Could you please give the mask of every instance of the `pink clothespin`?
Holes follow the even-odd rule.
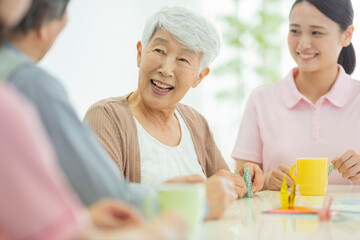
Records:
[[[334,215],[338,212],[334,211],[331,211],[330,208],[332,204],[333,200],[333,198],[332,195],[327,203],[327,198],[325,198],[324,204],[323,208],[318,211],[318,216],[320,221],[329,221],[331,219],[332,215]]]

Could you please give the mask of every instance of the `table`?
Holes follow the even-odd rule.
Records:
[[[318,220],[317,215],[284,215],[264,214],[263,211],[281,207],[279,192],[273,191],[263,191],[258,193],[252,198],[246,198],[235,201],[227,210],[223,217],[218,220],[204,222],[199,239],[221,240],[250,239],[333,239],[337,240],[354,239],[360,239],[360,213],[342,212],[337,216],[333,217],[331,221],[321,222]],[[321,207],[326,196],[333,196],[334,201],[334,208],[338,200],[348,200],[353,199],[360,200],[360,186],[356,185],[329,185],[325,196],[299,197],[295,200],[295,205],[300,205],[312,207]],[[360,205],[353,205],[352,210]],[[298,192],[296,196],[300,196]],[[346,206],[351,208],[351,205]]]

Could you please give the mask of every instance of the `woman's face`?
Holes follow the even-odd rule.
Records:
[[[139,42],[138,45],[138,53],[137,62],[139,69],[139,75],[138,90],[145,104],[149,107],[160,110],[168,108],[173,109],[180,101],[191,87],[196,87],[203,77],[207,75],[208,69],[203,70],[199,75],[199,70],[201,53],[195,51],[180,43],[169,33],[161,29],[156,31],[144,50]]]
[[[3,26],[7,28],[15,26],[24,16],[28,10],[32,1],[30,0],[0,0],[0,20]]]
[[[303,2],[294,6],[294,7],[290,15],[290,23],[288,37],[288,46],[291,54],[298,66],[300,71],[312,72],[327,69],[336,66],[338,58],[343,46],[346,46],[346,32],[342,32],[339,25],[324,15],[313,5],[307,2]]]

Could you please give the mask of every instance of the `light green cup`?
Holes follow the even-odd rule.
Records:
[[[152,205],[154,198],[158,201],[159,205],[159,209],[160,213],[168,211],[175,211],[185,220],[187,227],[189,231],[192,235],[197,233],[203,222],[206,209],[206,190],[204,184],[166,184],[159,187],[157,193],[149,196],[145,203],[145,209],[148,215],[152,217],[156,215],[153,210]]]

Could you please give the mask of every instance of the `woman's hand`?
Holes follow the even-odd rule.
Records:
[[[252,184],[252,188],[253,194],[254,194],[262,189],[264,185],[264,175],[262,171],[259,166],[259,165],[252,163],[249,162],[245,163],[243,167],[238,170],[238,171],[242,177],[244,173],[244,168],[248,168],[250,171],[251,178]]]
[[[206,190],[207,198],[209,205],[209,213],[207,219],[216,219],[221,217],[224,213],[227,208],[238,196],[235,190],[234,182],[224,177],[216,176],[214,175],[207,179],[206,184]]]
[[[239,175],[226,170],[221,169],[215,174],[212,176],[216,176],[225,178],[233,182],[235,191],[237,194],[238,195],[237,198],[241,198],[247,191],[246,185],[244,179]]]
[[[93,221],[94,225],[100,229],[117,229],[127,227],[137,226],[143,222],[143,220],[138,212],[131,206],[125,203],[112,199],[104,199],[97,202],[89,207],[89,212]]]
[[[349,180],[353,182],[358,182],[360,179],[360,155],[358,154],[353,150],[349,150],[344,153],[340,158],[337,158],[331,161],[334,165],[334,169],[338,171],[340,173],[342,173],[342,177]]]
[[[293,181],[293,180],[290,175],[290,168],[283,164],[280,164],[277,168],[272,171],[265,174],[265,185],[266,189],[270,190],[279,191],[281,188],[284,175],[285,174],[286,175],[287,185],[289,187],[292,185]]]

